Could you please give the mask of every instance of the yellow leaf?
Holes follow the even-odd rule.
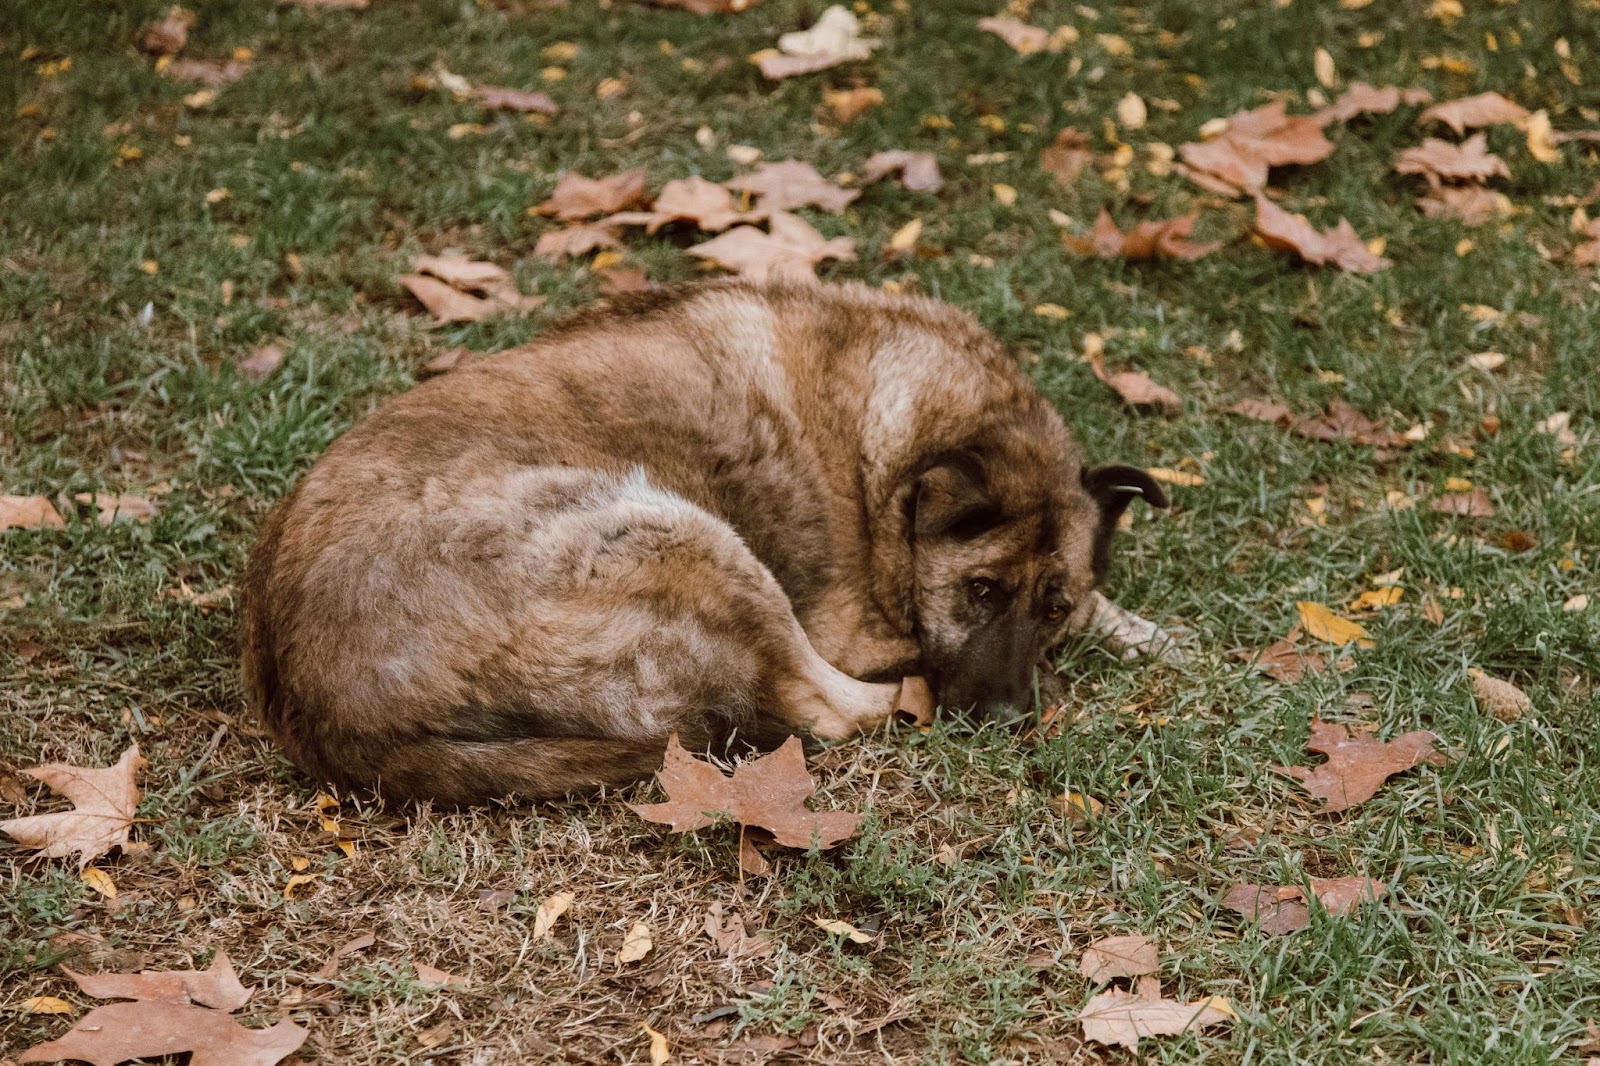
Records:
[[[80,880],[97,892],[108,899],[115,899],[118,893],[117,887],[111,877],[105,870],[91,866],[80,873]]]
[[[647,1036],[649,1040],[649,1051],[651,1066],[663,1066],[670,1061],[671,1055],[667,1041],[666,1036],[645,1023],[641,1022],[641,1029]]]
[[[1172,468],[1148,468],[1146,472],[1153,479],[1157,481],[1184,487],[1196,487],[1206,484],[1206,479],[1201,475]]]
[[[37,996],[23,1000],[19,1005],[22,1011],[27,1014],[38,1014],[61,1015],[74,1013],[75,1009],[70,1003],[57,997],[51,996]]]
[[[231,190],[225,187],[219,187],[211,190],[206,193],[204,199],[206,204],[216,204],[231,197]]]
[[[1563,155],[1553,142],[1551,122],[1547,111],[1541,110],[1534,113],[1528,120],[1526,128],[1526,140],[1529,153],[1540,163],[1549,164],[1559,162]]]
[[[339,801],[334,797],[328,793],[319,791],[316,795],[314,802],[319,811],[325,811],[339,806]]]
[[[533,940],[539,940],[548,936],[555,923],[570,907],[575,900],[575,894],[571,892],[559,892],[547,896],[540,904],[536,912],[532,934]]]
[[[284,890],[284,898],[289,899],[295,898],[295,893],[297,889],[318,879],[318,875],[312,874],[293,874],[286,883]]]
[[[652,950],[653,942],[649,926],[642,922],[634,924],[626,936],[616,959],[619,968],[625,964],[641,960]]]
[[[1060,320],[1066,319],[1071,314],[1068,309],[1058,304],[1052,303],[1043,303],[1036,306],[1032,312],[1037,316]]]
[[[1362,591],[1351,602],[1350,609],[1354,611],[1373,610],[1399,603],[1403,595],[1403,590],[1398,584]]]
[[[1331,89],[1338,85],[1338,77],[1335,63],[1330,53],[1324,48],[1318,47],[1314,54],[1314,73],[1317,80],[1323,87]]]
[[[1010,207],[1016,203],[1018,194],[1016,189],[1010,185],[1002,183],[996,183],[991,187],[995,200],[1003,206]]]
[[[590,269],[594,271],[605,270],[619,265],[624,259],[624,254],[613,250],[605,250],[596,254],[590,263]]]
[[[1302,629],[1311,637],[1341,646],[1354,642],[1360,647],[1374,647],[1366,629],[1358,623],[1337,615],[1324,605],[1310,601],[1296,601]]]
[[[310,859],[303,856],[295,856],[291,858],[291,866],[297,872],[304,872],[310,867]]]
[[[1445,488],[1446,492],[1465,492],[1469,491],[1473,488],[1473,484],[1471,480],[1463,478],[1451,476],[1446,479]]]
[[[901,227],[891,236],[887,248],[899,252],[908,252],[916,245],[923,228],[923,220],[918,218],[912,220]]]
[[[845,937],[855,944],[867,944],[873,942],[874,935],[863,932],[850,923],[835,919],[819,918],[812,918],[814,924],[828,933]]]
[[[1137,93],[1129,92],[1119,102],[1117,109],[1118,120],[1123,129],[1130,130],[1137,130],[1143,128],[1147,121],[1148,113],[1146,103]]]
[[[1104,808],[1102,801],[1077,791],[1068,790],[1058,797],[1052,797],[1051,805],[1071,822],[1083,822],[1100,816]]]

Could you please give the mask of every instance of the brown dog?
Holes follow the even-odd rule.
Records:
[[[1139,468],[1084,468],[1061,420],[990,334],[951,306],[851,285],[772,287],[726,282],[643,298],[584,315],[526,346],[477,362],[389,401],[335,443],[264,523],[245,580],[243,659],[248,698],[295,762],[322,781],[452,804],[554,796],[649,775],[674,731],[693,749],[739,740],[765,747],[796,731],[839,739],[892,715],[901,675],[926,673],[941,704],[1008,721],[1031,711],[1040,656],[1109,607],[1095,595],[1118,518],[1134,495],[1164,507],[1162,490]]]

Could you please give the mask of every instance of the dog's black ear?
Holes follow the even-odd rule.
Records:
[[[989,492],[981,465],[972,456],[948,455],[940,457],[918,476],[912,499],[914,533],[918,538],[933,537],[971,538],[994,527],[1003,517],[1000,509]]]
[[[1097,503],[1100,513],[1094,541],[1093,564],[1096,581],[1103,581],[1109,569],[1110,545],[1120,518],[1134,498],[1142,498],[1153,507],[1166,508],[1169,500],[1158,483],[1143,469],[1126,465],[1106,465],[1084,470],[1081,476],[1082,487]]]

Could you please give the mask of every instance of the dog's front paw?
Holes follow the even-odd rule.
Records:
[[[1186,658],[1173,635],[1154,623],[1128,611],[1096,592],[1094,610],[1089,626],[1090,630],[1099,634],[1112,649],[1120,653],[1123,658],[1151,657],[1172,663],[1183,663]]]

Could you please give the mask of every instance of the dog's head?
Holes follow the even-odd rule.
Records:
[[[941,705],[953,709],[971,708],[983,718],[1009,723],[1032,711],[1035,669],[1043,654],[1086,625],[1093,610],[1092,591],[1107,575],[1110,545],[1120,517],[1134,498],[1165,508],[1166,494],[1144,470],[1127,466],[1082,467],[1061,430],[1041,434],[1015,425],[983,434],[961,449],[929,457],[914,476],[905,498],[911,538],[915,621],[925,669]]]

